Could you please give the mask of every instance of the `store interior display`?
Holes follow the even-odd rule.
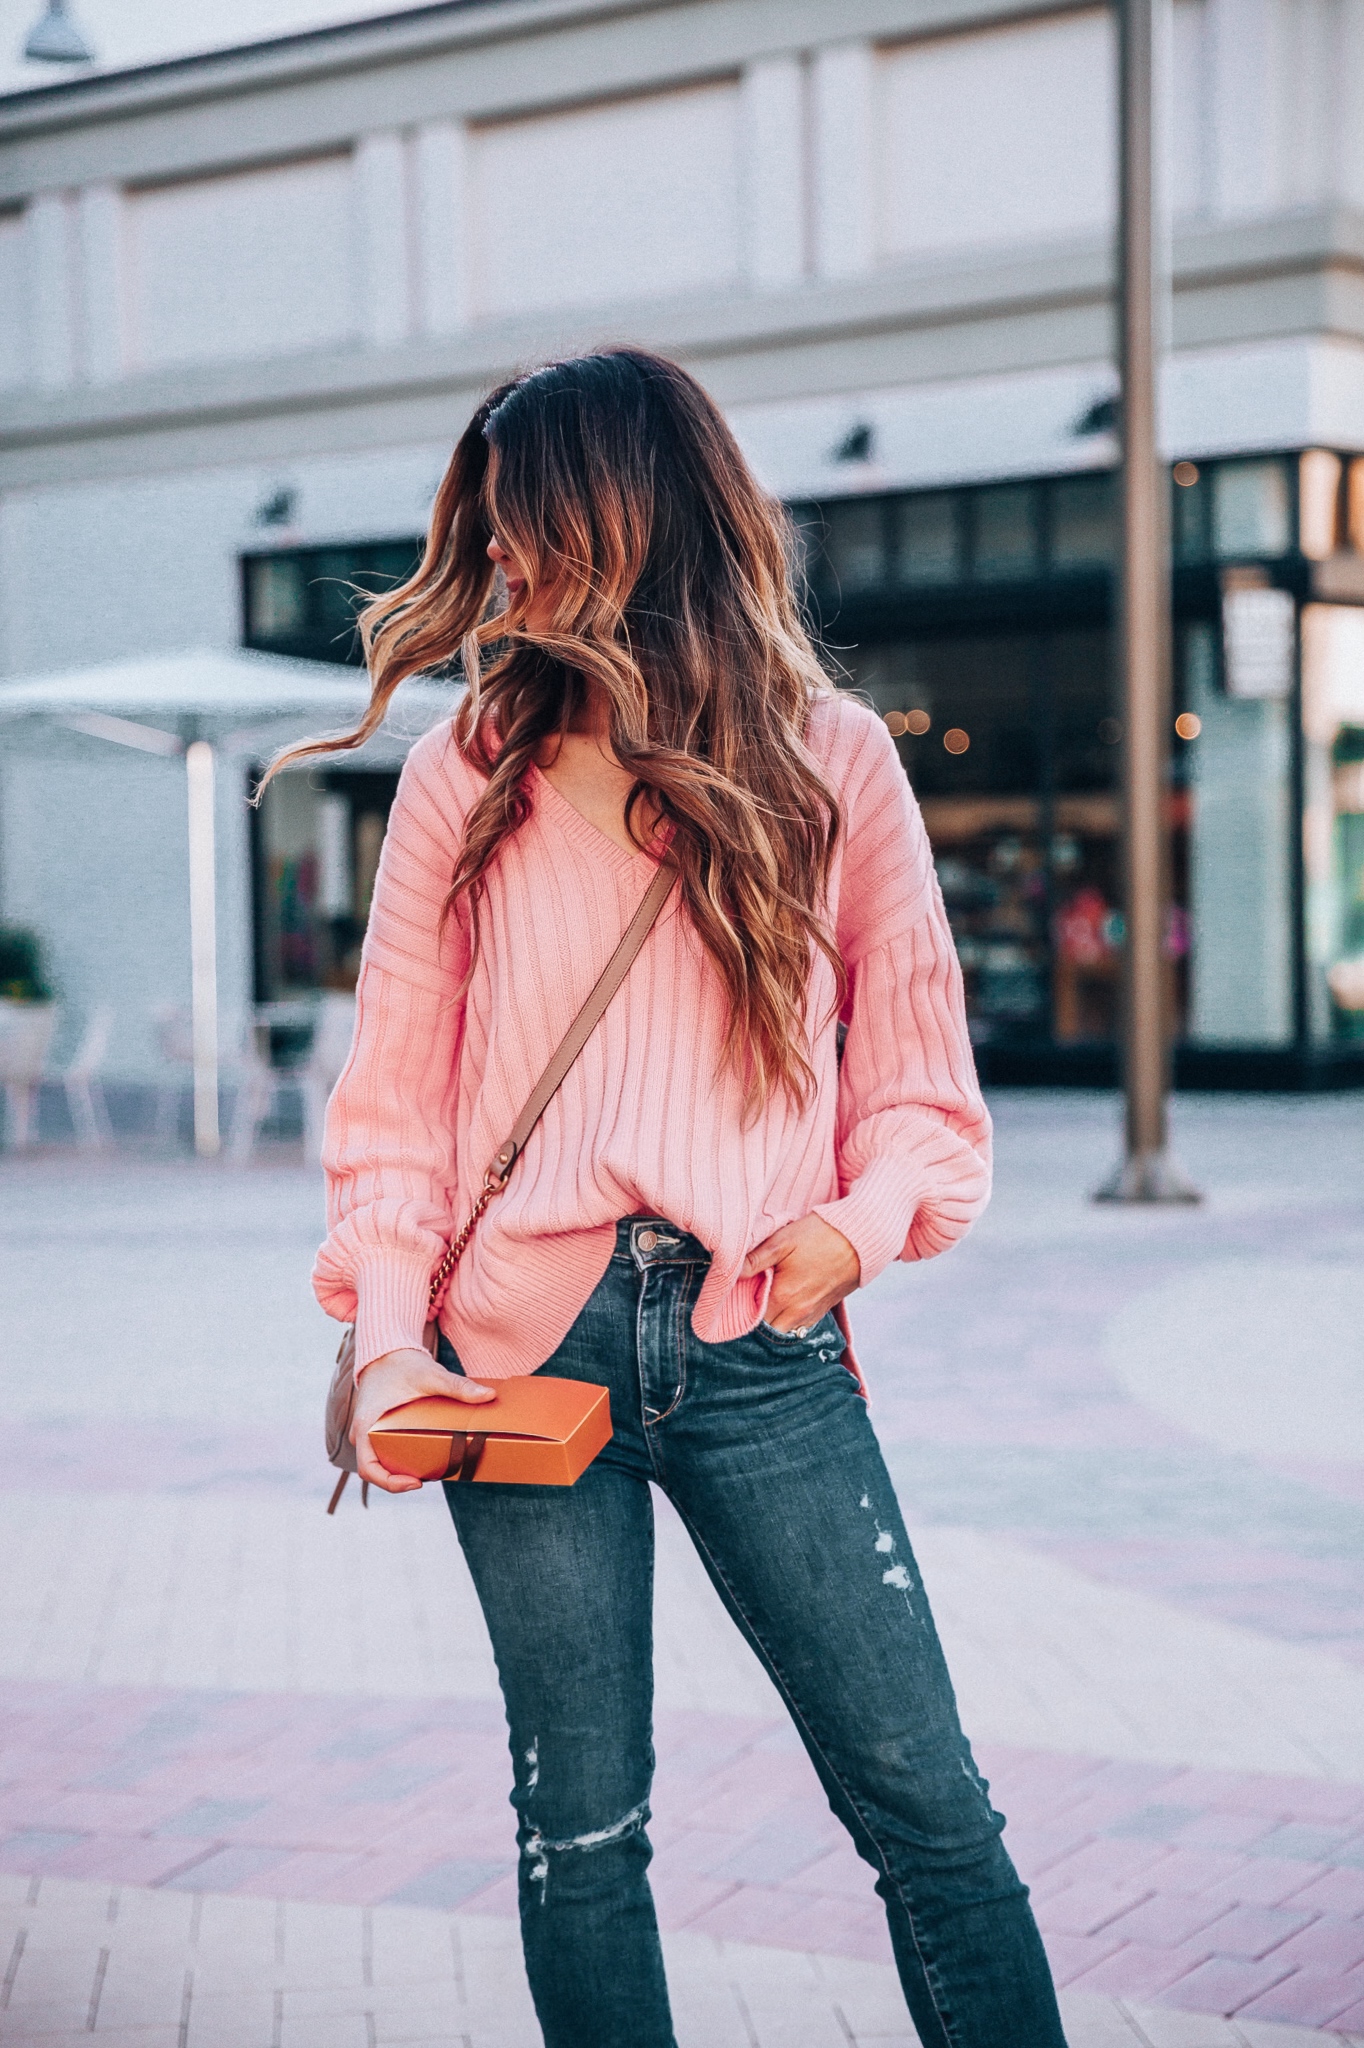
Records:
[[[397,787],[398,773],[315,769],[283,773],[269,784],[255,818],[256,911],[256,1000],[277,1001],[319,990],[353,991],[388,814]]]
[[[1049,1039],[1061,1044],[1110,1041],[1115,1036],[1123,934],[1118,869],[1118,757],[1121,728],[1114,714],[1111,638],[1103,627],[1058,632],[958,637],[857,648],[847,659],[846,683],[864,693],[885,717],[923,810],[963,971],[973,1038],[982,1044],[1008,1039]],[[1179,900],[1171,930],[1172,996],[1182,1005],[1188,920]],[[1174,791],[1170,817],[1178,841],[1187,823],[1187,797]]]

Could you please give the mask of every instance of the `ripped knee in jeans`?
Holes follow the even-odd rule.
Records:
[[[606,1827],[561,1839],[546,1838],[538,1828],[529,1828],[521,1852],[528,1864],[527,1877],[531,1885],[539,1885],[542,1905],[547,1897],[551,1857],[567,1853],[595,1851],[642,1831],[649,1817],[648,1802],[642,1802],[620,1819]]]

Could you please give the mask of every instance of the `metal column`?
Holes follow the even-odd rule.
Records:
[[[1170,1023],[1166,999],[1165,931],[1169,893],[1167,793],[1170,708],[1171,609],[1165,476],[1158,448],[1155,232],[1155,0],[1118,0],[1120,125],[1118,284],[1122,505],[1119,629],[1123,740],[1122,809],[1125,938],[1123,980],[1123,1075],[1126,1103],[1125,1157],[1097,1199],[1132,1202],[1198,1201],[1198,1197],[1166,1150]]]
[[[196,1153],[213,1157],[220,1151],[215,848],[215,768],[213,747],[201,739],[189,742],[185,752],[188,814],[194,1133]]]

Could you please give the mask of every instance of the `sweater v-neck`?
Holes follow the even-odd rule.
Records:
[[[587,853],[600,858],[604,853],[620,873],[638,873],[642,867],[652,871],[656,863],[642,850],[628,851],[612,839],[574,806],[544,773],[536,762],[531,767],[537,790],[560,830]]]

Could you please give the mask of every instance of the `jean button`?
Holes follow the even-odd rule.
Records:
[[[651,1229],[644,1229],[639,1233],[637,1241],[640,1249],[645,1252],[650,1252],[656,1248],[659,1242],[658,1233]]]

